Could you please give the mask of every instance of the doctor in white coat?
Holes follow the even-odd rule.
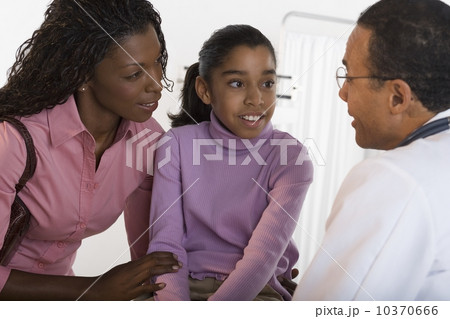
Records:
[[[439,0],[381,0],[362,14],[348,41],[342,68],[338,69],[336,76],[340,87],[339,95],[348,105],[348,113],[355,119],[352,123],[356,133],[356,141],[359,146],[387,151],[359,164],[350,171],[337,194],[327,225],[324,241],[295,291],[294,300],[450,300],[450,129],[450,7]]]

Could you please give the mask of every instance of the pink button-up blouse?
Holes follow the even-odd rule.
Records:
[[[153,149],[151,146],[163,131],[160,125],[152,118],[143,123],[138,123],[122,120],[113,143],[104,153],[96,170],[95,141],[80,120],[75,101],[72,95],[67,102],[29,117],[21,118],[33,137],[37,158],[36,172],[19,195],[32,213],[31,227],[7,266],[0,268],[0,291],[4,286],[10,274],[10,268],[35,273],[61,275],[73,275],[72,265],[83,238],[102,232],[112,225],[124,210],[129,243],[141,237],[142,241],[132,247],[131,254],[133,258],[145,253],[148,243],[148,235],[140,236],[147,229],[152,178],[148,173],[152,170],[153,151],[135,153],[137,148]],[[0,244],[1,247],[9,222],[10,208],[15,196],[15,185],[22,174],[25,166],[26,152],[24,141],[17,131],[8,123],[2,122],[0,126]],[[140,135],[154,134],[144,142],[137,143]]]

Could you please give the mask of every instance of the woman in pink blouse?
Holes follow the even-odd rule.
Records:
[[[28,129],[34,141],[37,159],[36,171],[19,195],[32,213],[31,226],[8,264],[0,267],[0,299],[27,300],[128,300],[164,288],[164,283],[150,284],[147,279],[155,275],[177,271],[180,266],[174,254],[162,252],[144,256],[148,245],[147,236],[142,236],[148,227],[148,214],[152,180],[145,165],[141,171],[126,164],[126,142],[144,130],[149,130],[159,136],[164,131],[151,116],[158,105],[162,89],[161,81],[168,84],[165,72],[167,53],[159,15],[146,0],[54,0],[47,10],[43,24],[22,47],[12,68],[6,85],[0,89],[0,114],[18,117]],[[124,210],[128,237],[133,261],[116,267],[98,277],[75,277],[71,267],[83,238],[102,232],[110,227]],[[15,187],[25,167],[26,151],[22,137],[9,123],[1,122],[0,127],[0,243],[1,247],[9,222],[11,205],[15,196]]]

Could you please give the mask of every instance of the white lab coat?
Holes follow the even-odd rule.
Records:
[[[300,282],[294,294],[294,300],[450,300],[450,130],[423,139],[417,140],[410,145],[385,152],[376,157],[364,161],[353,168],[344,181],[337,195],[328,221],[324,241]],[[437,115],[433,120],[450,116],[450,109]]]

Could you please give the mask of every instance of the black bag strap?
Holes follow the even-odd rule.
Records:
[[[16,189],[16,193],[20,192],[27,182],[33,175],[35,171],[36,167],[36,154],[34,146],[33,140],[29,132],[25,126],[21,121],[11,117],[7,116],[0,116],[0,121],[6,121],[13,125],[16,129],[22,136],[25,142],[27,153],[26,165],[23,173],[21,177],[15,187]]]

